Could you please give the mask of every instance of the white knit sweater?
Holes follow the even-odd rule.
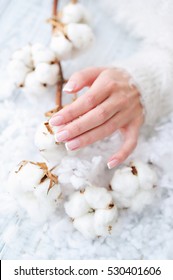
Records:
[[[162,117],[173,111],[173,15],[173,0],[101,0],[107,10],[112,13],[113,18],[117,23],[121,24],[135,37],[142,40],[142,42],[140,51],[127,60],[119,62],[115,62],[114,65],[125,68],[132,76],[140,92],[142,98],[142,102],[145,109],[145,124],[149,125],[153,125]]]

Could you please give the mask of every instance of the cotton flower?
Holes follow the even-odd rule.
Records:
[[[78,3],[70,3],[64,7],[61,14],[61,22],[65,23],[63,24],[76,23],[85,23],[87,22],[89,17],[86,9],[82,4]]]
[[[94,226],[94,214],[92,213],[88,214],[87,214],[74,220],[73,224],[76,229],[86,238],[88,239],[92,239],[96,238],[96,234],[93,224]]]
[[[109,206],[109,203],[110,205],[112,201],[112,197],[110,193],[104,188],[100,188],[92,186],[90,186],[85,189],[84,196],[87,202],[90,206],[91,208],[96,209],[96,208],[99,209],[105,208]]]
[[[97,236],[106,236],[112,233],[113,227],[114,227],[118,217],[118,212],[116,207],[114,206],[116,205],[111,205],[113,206],[109,208],[111,209],[100,209],[95,212],[94,217],[94,225],[95,231]]]
[[[55,53],[50,49],[45,47],[34,46],[36,47],[32,49],[32,58],[34,62],[34,65],[37,66],[37,64],[42,63],[49,63],[47,64],[55,63],[56,59]]]
[[[154,194],[154,187],[157,181],[157,177],[155,172],[148,164],[138,161],[133,161],[129,167],[125,167],[121,169],[116,170],[113,177],[111,181],[111,187],[113,191],[112,195],[119,208],[130,208],[135,211],[141,211],[145,206],[150,204],[153,200]]]
[[[72,217],[74,227],[79,231],[87,238],[95,238],[99,236],[107,236],[111,234],[113,227],[117,220],[118,216],[118,212],[110,192],[107,190],[99,187],[91,186],[87,186],[83,190],[75,192],[71,195],[69,197],[68,201],[64,203],[65,210],[68,216]]]
[[[9,178],[10,182],[9,186],[12,193],[14,192],[15,193],[19,191],[26,192],[36,188],[37,185],[39,185],[40,179],[42,177],[43,173],[42,169],[37,165],[34,164],[30,162],[22,162],[10,173],[10,177]],[[32,173],[32,177],[31,175]]]
[[[43,63],[39,63],[36,67],[35,72],[36,78],[40,83],[45,84],[43,83],[53,86],[51,85],[55,85],[57,83],[58,79],[59,68],[57,64],[51,64]]]
[[[45,158],[48,163],[54,165],[60,163],[62,159],[67,153],[64,143],[60,143],[55,140],[55,138],[54,133],[56,128],[55,127],[51,127],[48,122],[43,122],[38,128],[35,135],[35,143],[36,147],[40,150],[41,155]]]
[[[66,32],[67,36],[72,43],[76,49],[78,49],[82,50],[87,48],[92,42],[94,38],[93,32],[92,31],[90,27],[86,24],[83,24],[71,23],[67,25],[65,31],[66,29]]]
[[[92,212],[90,205],[87,202],[83,193],[81,192],[74,192],[70,197],[69,201],[66,202],[65,206],[65,210],[68,215],[69,216],[74,219],[79,217],[87,213]]]
[[[132,168],[135,167],[137,171],[137,175],[141,188],[145,190],[152,189],[155,184],[156,186],[157,182],[157,178],[156,174],[153,169],[149,164],[146,164],[140,161],[134,160],[136,161],[131,162],[130,164]]]
[[[48,92],[48,85],[46,83],[44,84],[41,83],[37,80],[35,72],[29,72],[25,80],[25,84],[23,88],[23,90],[26,94],[29,99],[40,97],[43,97],[44,94]]]
[[[53,36],[52,37],[50,45],[50,48],[55,52],[57,59],[61,60],[65,60],[71,58],[73,51],[73,45],[62,33],[58,33]]]
[[[14,83],[16,87],[21,87],[26,94],[29,99],[32,99],[40,96],[43,97],[43,93],[47,93],[50,86],[54,86],[58,81],[59,67],[56,61],[57,61],[56,54],[51,49],[44,46],[40,44],[36,44],[32,45],[28,45],[20,49],[13,53],[12,58],[8,66],[8,71],[10,80]]]
[[[111,185],[112,189],[116,192],[113,193],[115,200],[117,203],[119,207],[128,207],[130,206],[131,198],[133,198],[137,192],[138,190],[139,184],[138,179],[131,171],[131,167],[124,167],[126,168],[116,170],[113,177],[111,181]]]
[[[45,163],[38,163],[23,161],[12,171],[11,171],[8,182],[8,190],[17,200],[20,206],[25,209],[30,216],[34,219],[34,210],[36,217],[42,219],[46,219],[53,213],[54,213],[57,208],[61,202],[61,190],[59,185],[57,176],[52,173],[54,172],[49,170]]]
[[[19,49],[13,53],[12,58],[14,60],[18,60],[24,63],[25,66],[29,68],[33,68],[33,62],[31,52],[31,46],[29,45],[24,46],[23,48]]]
[[[14,82],[17,87],[23,87],[24,85],[27,74],[30,72],[30,69],[20,60],[12,59],[8,65],[8,72],[10,79]]]

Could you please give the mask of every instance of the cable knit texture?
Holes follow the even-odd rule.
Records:
[[[114,66],[123,68],[130,73],[141,95],[141,99],[145,110],[145,124],[152,125],[162,117],[166,115],[173,110],[173,16],[172,18],[173,10],[173,1],[169,0],[130,0],[132,1],[124,0],[108,0],[101,3],[104,5],[106,4],[107,11],[112,13],[112,16],[116,23],[122,24],[131,34],[142,41],[142,47],[138,53],[126,60],[121,62],[118,61],[114,62]]]

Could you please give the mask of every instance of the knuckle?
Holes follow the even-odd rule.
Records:
[[[99,120],[103,121],[106,120],[107,116],[108,116],[108,112],[107,111],[104,107],[100,107],[99,109],[98,107],[98,116]]]
[[[130,105],[129,102],[129,98],[124,94],[122,94],[120,100],[119,105],[122,107],[128,107]]]
[[[90,107],[88,108],[92,108],[95,107],[95,96],[91,94],[89,94],[86,96],[86,101],[88,106]]]
[[[72,127],[72,129],[73,133],[77,134],[81,134],[82,133],[82,129],[81,125],[77,122],[75,122]]]
[[[108,91],[110,92],[114,92],[117,88],[117,82],[113,80],[110,80],[108,81],[106,86]]]
[[[70,120],[74,119],[74,114],[73,110],[69,105],[69,109],[67,106],[66,111],[65,113],[68,119]]]
[[[119,155],[119,157],[118,157],[121,162],[124,162],[122,161],[126,160],[126,158],[130,155],[130,151],[126,149],[124,149],[124,151],[123,149]]]

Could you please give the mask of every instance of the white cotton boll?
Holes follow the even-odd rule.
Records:
[[[56,164],[60,163],[62,159],[67,153],[64,143],[57,143],[55,140],[53,128],[47,123],[49,122],[45,122],[39,126],[36,132],[35,137],[35,143],[36,147],[40,150],[41,155],[45,158],[47,162],[52,163],[56,163]]]
[[[83,49],[87,48],[92,42],[94,38],[94,37],[93,33],[91,29],[88,25],[84,24],[71,23],[66,26],[66,32],[69,39],[73,44],[75,48],[82,50]]]
[[[74,175],[73,174],[70,178],[70,181],[75,190],[78,190],[84,186],[86,182],[86,179],[85,178],[81,178]]]
[[[31,46],[29,45],[26,46],[14,52],[12,56],[12,59],[17,60],[19,60],[24,63],[24,65],[30,68],[33,68],[33,62],[31,52]]]
[[[48,180],[47,178],[43,183],[37,184],[33,191],[33,193],[36,198],[40,198],[44,199],[47,198],[47,194],[50,182],[49,178]]]
[[[93,239],[97,236],[96,235],[94,227],[94,214],[92,213],[88,214],[87,214],[81,217],[75,219],[73,223],[74,227],[86,238],[89,239]]]
[[[51,86],[56,84],[58,80],[58,78],[59,68],[57,64],[51,64],[43,63],[39,63],[36,67],[35,72],[36,78],[40,83],[45,84],[51,85]]]
[[[53,185],[50,190],[49,188],[50,184],[50,180],[48,177],[45,181],[40,184],[37,185],[33,193],[36,198],[40,200],[44,200],[48,203],[50,202],[56,204],[60,203],[61,201],[60,196],[61,198],[61,189],[59,184],[58,183]],[[53,174],[53,171],[52,172]]]
[[[89,205],[86,201],[83,193],[81,192],[75,192],[70,196],[68,201],[64,203],[65,210],[68,216],[70,216],[72,218],[76,218],[81,216],[87,214],[90,210],[91,209]]]
[[[25,80],[25,85],[23,89],[23,90],[26,94],[29,99],[33,97],[41,97],[46,93],[48,92],[48,86],[45,84],[40,83],[36,78],[35,71],[28,74]]]
[[[150,165],[137,160],[130,163],[132,164],[130,165],[135,167],[137,171],[137,175],[140,185],[141,188],[145,190],[148,190],[153,188],[157,183],[157,177],[156,173]]]
[[[95,212],[94,217],[94,225],[95,231],[98,237],[99,236],[106,236],[110,235],[113,229],[113,226],[117,220],[118,216],[118,212],[116,207],[115,205],[110,209],[100,209]]]
[[[42,62],[47,63],[54,63],[56,61],[56,57],[54,52],[53,51],[49,49],[44,49],[46,50],[41,50],[36,53],[33,57],[34,61],[34,64],[37,65],[37,64]]]
[[[48,122],[44,122],[38,127],[35,136],[35,143],[39,150],[46,149],[50,149],[53,145],[57,144],[55,142],[53,131]]]
[[[34,62],[34,65],[38,65],[36,64],[43,62],[48,63],[52,63],[56,61],[56,57],[54,52],[50,49],[40,44],[36,44],[32,46],[32,58]]]
[[[64,24],[74,23],[87,22],[89,17],[86,9],[82,4],[78,3],[72,4],[74,3],[70,3],[64,7],[62,11],[61,20]]]
[[[109,206],[112,202],[112,197],[110,193],[104,188],[94,187],[96,186],[90,186],[85,189],[84,195],[87,202],[91,207],[92,208],[96,209],[105,208]]]
[[[104,225],[96,223],[94,225],[95,232],[98,238],[99,237],[106,237],[110,235],[112,235],[113,231],[115,227],[116,222],[114,221],[106,225]]]
[[[25,66],[23,62],[19,60],[11,60],[9,63],[7,68],[10,79],[15,83],[17,87],[22,87],[24,85],[25,81],[25,79],[30,70],[29,68]]]
[[[130,167],[125,167],[127,168],[124,168],[116,170],[111,181],[111,186],[113,191],[117,192],[126,198],[130,198],[134,196],[138,190],[139,188],[139,186],[138,177],[132,173],[132,171]]]
[[[47,166],[43,163],[35,164],[31,162],[23,161],[10,176],[8,185],[8,189],[13,195],[17,201],[20,206],[25,209],[30,217],[34,220],[40,221],[45,220],[50,217],[51,214],[53,214],[62,201],[61,196],[61,191],[60,186],[57,182],[57,178],[52,172],[48,171]]]
[[[62,194],[61,189],[59,184],[55,184],[49,191],[47,196],[48,200],[52,202],[53,200],[53,202],[58,203],[62,202]]]
[[[129,208],[131,205],[132,198],[123,197],[125,196],[123,194],[116,191],[112,191],[113,202],[114,201],[116,203],[117,207],[121,209],[122,208]]]
[[[47,179],[43,182],[45,183],[38,184],[34,190],[33,191],[34,196],[38,199],[45,200],[47,197],[47,193],[49,186],[50,180]]]
[[[112,222],[117,220],[118,216],[117,206],[116,208],[115,204],[112,208],[108,209],[99,209],[95,211],[94,218],[94,222],[97,226],[108,225]]]
[[[137,194],[135,196],[131,202],[131,210],[135,212],[139,212],[138,213],[142,211],[146,206],[151,205],[154,199],[154,196],[155,192],[150,190],[151,191],[141,191]]]
[[[68,39],[67,40],[63,34],[59,34],[59,32],[57,35],[52,37],[50,45],[50,48],[55,52],[56,56],[59,60],[64,60],[68,59],[72,57],[73,49],[73,45]]]
[[[32,191],[39,183],[43,175],[43,170],[38,166],[29,162],[25,163],[27,164],[23,163],[19,164],[10,174],[9,177],[8,186],[8,190],[15,195],[17,191],[21,192]]]

